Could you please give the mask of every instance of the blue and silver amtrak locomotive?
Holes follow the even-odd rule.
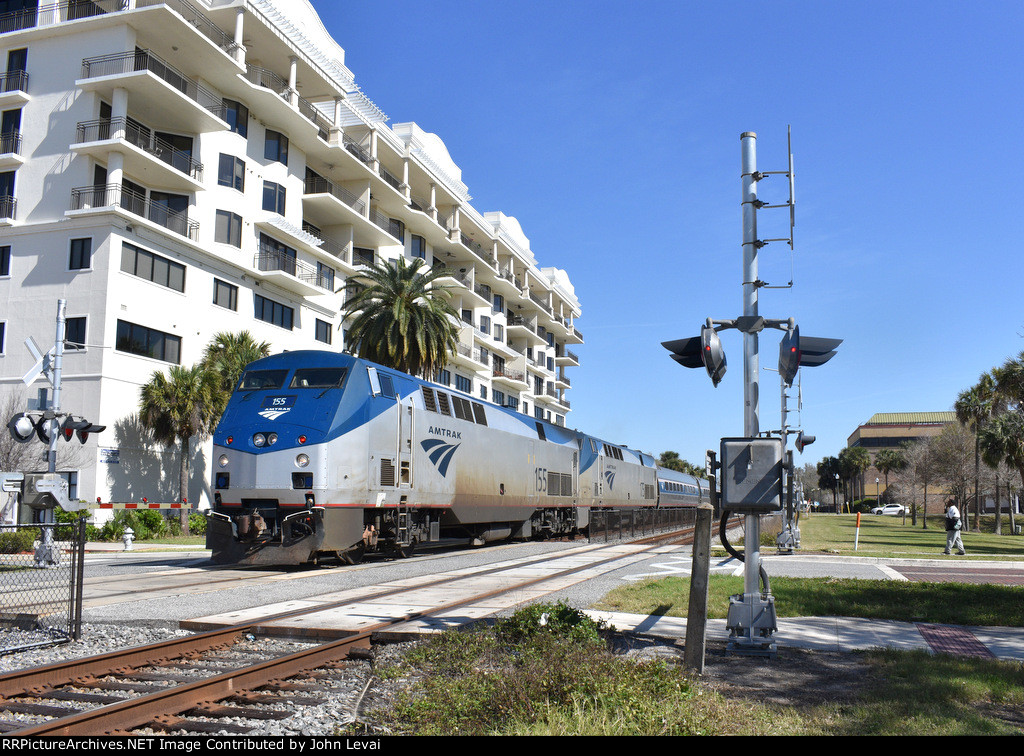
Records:
[[[652,456],[544,422],[349,355],[322,351],[297,351],[260,359],[247,367],[214,434],[214,504],[207,524],[207,542],[215,562],[264,565],[300,564],[330,558],[357,562],[366,552],[404,553],[418,545],[458,539],[479,544],[495,540],[569,535],[587,528],[591,509],[695,505],[708,498],[707,481],[658,467]]]

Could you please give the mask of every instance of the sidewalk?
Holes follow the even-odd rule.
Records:
[[[90,542],[85,543],[85,553],[136,553],[142,551],[191,551],[209,553],[208,549],[201,545],[186,545],[164,544],[145,542],[133,542],[131,549],[127,550],[122,542]]]
[[[1000,627],[966,627],[841,617],[778,618],[778,627],[773,637],[778,648],[794,648],[819,651],[846,652],[884,647],[900,650],[921,649],[939,653],[1024,662],[1024,629]],[[618,629],[680,642],[685,640],[686,620],[682,618],[588,611],[588,615],[597,620],[602,620]],[[727,642],[729,638],[725,619],[718,619],[707,622],[707,640]]]

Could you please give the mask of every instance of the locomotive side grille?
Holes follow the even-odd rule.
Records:
[[[439,391],[437,391],[438,406],[442,415],[451,416],[451,410],[449,404],[449,399],[447,394]]]
[[[393,460],[389,459],[381,459],[380,474],[380,486],[394,486],[396,469]]]
[[[462,397],[452,396],[452,402],[454,406],[455,416],[459,419],[466,420],[473,422],[472,406],[470,402]]]
[[[472,406],[475,414],[476,423],[485,426],[487,425],[486,416],[484,408],[481,404],[474,402]]]
[[[572,476],[570,474],[553,472],[549,471],[548,476],[547,491],[548,495],[557,496],[571,497],[573,492]]]
[[[438,410],[435,395],[433,389],[426,387],[422,387],[422,392],[424,400],[424,405],[427,410],[436,413]]]

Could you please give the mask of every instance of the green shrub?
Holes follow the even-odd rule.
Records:
[[[0,553],[7,554],[13,554],[33,551],[33,542],[41,538],[40,531],[36,528],[21,528],[11,531],[6,531],[0,532]]]

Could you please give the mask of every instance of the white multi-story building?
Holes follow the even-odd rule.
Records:
[[[53,341],[58,299],[67,301],[67,343],[63,364],[61,408],[108,427],[74,455],[71,494],[90,501],[175,500],[177,453],[146,444],[136,421],[140,388],[158,369],[196,363],[215,333],[247,331],[279,350],[344,349],[343,282],[374,260],[418,257],[449,270],[460,317],[459,350],[440,377],[458,390],[560,424],[569,410],[567,367],[579,365],[571,348],[583,340],[575,325],[581,308],[565,271],[539,266],[518,221],[499,212],[478,213],[442,140],[412,123],[394,124],[356,87],[340,46],[329,36],[308,0],[0,0],[0,169],[0,391],[23,392],[30,409],[40,407],[39,382],[26,391],[22,379],[35,360],[23,343],[30,335],[45,350]],[[197,448],[189,500],[204,502],[209,488],[206,453]]]

